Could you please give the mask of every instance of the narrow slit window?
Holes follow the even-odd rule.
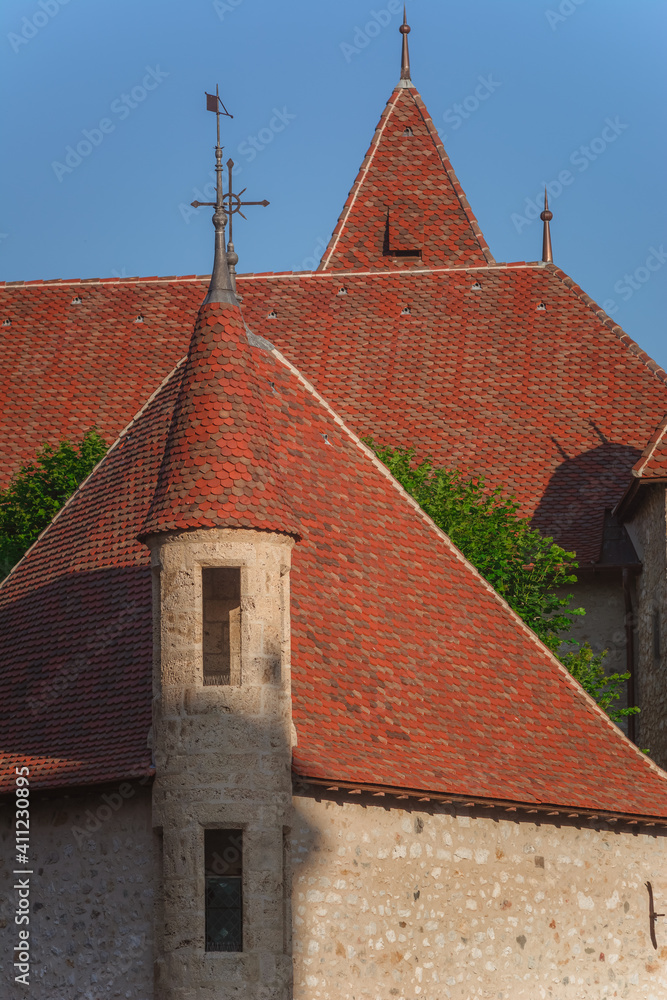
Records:
[[[204,830],[205,876],[205,947],[206,951],[223,952],[243,952],[243,946],[243,831],[239,829]]]
[[[283,953],[291,956],[292,942],[291,885],[290,840],[291,830],[287,827],[283,827]]]
[[[218,567],[202,569],[203,643],[203,680],[205,685],[239,685],[241,680],[241,572],[239,567]]]

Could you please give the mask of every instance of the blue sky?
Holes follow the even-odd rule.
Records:
[[[246,198],[269,198],[271,207],[251,209],[234,229],[240,272],[312,268],[321,255],[398,74],[400,45],[396,0],[180,0],[3,0],[0,12],[3,158],[0,227],[1,280],[204,273],[211,269],[212,229],[207,208],[191,214],[186,208],[209,181],[213,163],[214,117],[205,111],[203,92],[218,85],[234,120],[224,122],[225,153],[239,164],[238,187],[247,186]],[[667,213],[664,199],[667,5],[659,0],[410,0],[412,75],[441,134],[463,187],[497,260],[535,260],[542,252],[535,200],[546,181],[550,186],[555,260],[652,356],[666,367]]]

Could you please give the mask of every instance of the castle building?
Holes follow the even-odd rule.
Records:
[[[607,998],[661,999],[667,991],[667,931],[659,911],[667,898],[667,775],[619,730],[389,474],[360,438],[425,447],[443,464],[473,469],[511,488],[538,525],[581,556],[582,583],[597,637],[637,638],[637,682],[643,707],[641,735],[660,756],[665,542],[664,374],[550,261],[499,265],[493,260],[410,76],[405,22],[400,76],[317,273],[238,276],[230,272],[218,145],[214,268],[209,281],[193,278],[5,285],[6,377],[27,387],[4,445],[14,467],[41,443],[45,426],[73,435],[95,423],[116,442],[0,588],[2,744],[0,748],[3,996],[95,1000],[278,1000]],[[16,810],[29,798],[29,830],[19,835]]]

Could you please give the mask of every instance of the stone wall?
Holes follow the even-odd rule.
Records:
[[[615,997],[631,1000],[663,1000],[667,995],[667,922],[657,921],[658,951],[650,942],[646,880],[652,881],[659,912],[667,910],[667,836],[648,827],[594,828],[586,821],[422,804],[412,806],[395,799],[325,793],[296,795],[293,831],[294,1000],[474,1000],[593,1000]]]
[[[597,653],[605,649],[609,652],[604,662],[607,672],[626,672],[625,610],[621,572],[617,570],[578,574],[578,582],[563,589],[562,595],[572,594],[571,608],[584,607],[587,615],[574,618],[572,627],[565,638],[575,639],[579,643],[588,642]]]
[[[153,791],[153,822],[162,843],[156,929],[155,996],[161,1000],[233,1000],[288,1000],[291,976],[291,939],[284,876],[284,837],[290,823],[292,798],[289,579],[292,538],[275,533],[234,529],[210,529],[150,540],[154,573],[154,748],[157,773]],[[205,908],[204,833],[206,829],[242,829],[244,938],[243,952],[205,951]],[[202,567],[241,567],[241,645],[240,684],[204,685],[202,650]]]
[[[13,949],[18,940],[15,921],[16,897],[14,890],[14,801],[5,797],[0,804],[0,996],[8,1000],[29,997],[33,1000],[104,1000],[123,997],[127,1000],[147,1000],[152,997],[153,959],[153,907],[154,873],[150,786],[146,783],[124,782],[117,785],[63,794],[32,793],[30,814],[30,857],[34,874],[30,877],[30,950],[32,954],[30,986],[14,983]]]
[[[571,608],[583,607],[587,613],[583,616],[577,616],[572,619],[572,628],[563,637],[574,640],[578,644],[589,643],[596,654],[606,649],[607,654],[603,662],[606,673],[625,673],[627,669],[627,650],[625,628],[625,603],[621,570],[605,570],[594,572],[578,572],[578,582],[560,590],[561,596],[572,595]],[[613,707],[624,708],[628,705],[627,684],[623,683],[619,689],[619,698]],[[618,724],[627,736],[628,730],[627,718]],[[563,654],[577,649],[564,644],[560,649]]]
[[[635,596],[637,631],[637,699],[641,712],[637,719],[639,745],[650,750],[652,758],[663,767],[667,766],[667,526],[665,507],[665,486],[656,485],[643,488],[640,494],[640,503],[628,528],[642,550],[643,570],[635,585]]]
[[[294,796],[291,818],[292,926],[294,962],[294,1000],[474,1000],[600,1000],[615,997],[631,1000],[663,1000],[667,994],[667,922],[657,921],[658,951],[650,943],[646,879],[652,881],[658,912],[667,909],[667,837],[656,828],[598,825],[582,820],[456,807],[312,790]],[[41,1000],[146,1000],[167,995],[158,988],[153,994],[153,954],[154,850],[148,786],[130,782],[109,788],[34,797],[32,808],[31,944],[34,950],[30,988],[13,985],[12,814],[7,800],[3,802],[0,838],[3,864],[0,903],[0,995],[9,999],[28,996]],[[188,996],[264,996],[290,996],[268,986],[275,969],[251,948],[247,956],[208,955],[219,977],[211,990],[193,980]],[[270,844],[258,826],[251,847],[274,874],[262,887],[270,902],[272,884],[279,890],[281,834]],[[193,931],[187,907],[177,921],[184,933]],[[240,959],[248,980],[235,984]],[[198,904],[201,886],[194,882],[192,902]],[[212,801],[209,817],[217,815],[220,807]]]

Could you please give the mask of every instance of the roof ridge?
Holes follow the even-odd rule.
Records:
[[[634,354],[657,379],[663,382],[667,382],[667,372],[644,351],[623,329],[620,325],[615,322],[597,302],[590,296],[568,275],[563,270],[552,263],[544,263],[543,267],[557,277],[585,304],[617,339],[627,347],[630,353]]]
[[[64,279],[60,278],[7,281],[0,281],[0,288],[13,288],[43,286],[95,285],[151,283],[155,284],[169,282],[169,283],[183,281],[191,282],[209,280],[210,274],[203,275],[139,276],[115,276],[100,278],[72,278]]]
[[[620,736],[642,761],[649,763],[651,768],[667,782],[667,773],[642,752],[611,719],[570,673],[565,666],[481,574],[452,541],[450,537],[433,521],[417,502],[392,475],[390,471],[347,425],[339,415],[314,387],[300,372],[278,349],[274,348],[274,356],[282,362],[317,400],[346,434],[358,449],[362,451],[402,497],[455,556],[477,579],[493,597],[509,614],[520,629],[543,654],[547,654],[562,676],[574,690],[586,700],[589,706],[616,736]]]
[[[270,277],[295,277],[293,278],[358,276],[375,274],[385,276],[393,274],[409,275],[464,271],[469,270],[489,270],[507,268],[519,268],[523,269],[549,266],[540,261],[498,261],[494,259],[486,264],[474,264],[455,266],[420,267],[408,270],[404,269],[389,270],[379,269],[339,271],[305,270],[295,271],[291,270],[279,271],[249,272],[236,274],[237,281],[255,280]],[[192,274],[192,275],[99,277],[95,278],[60,278],[4,281],[0,281],[0,288],[11,289],[29,287],[61,287],[87,285],[96,285],[105,286],[117,284],[129,284],[196,283],[210,281],[211,274]]]

